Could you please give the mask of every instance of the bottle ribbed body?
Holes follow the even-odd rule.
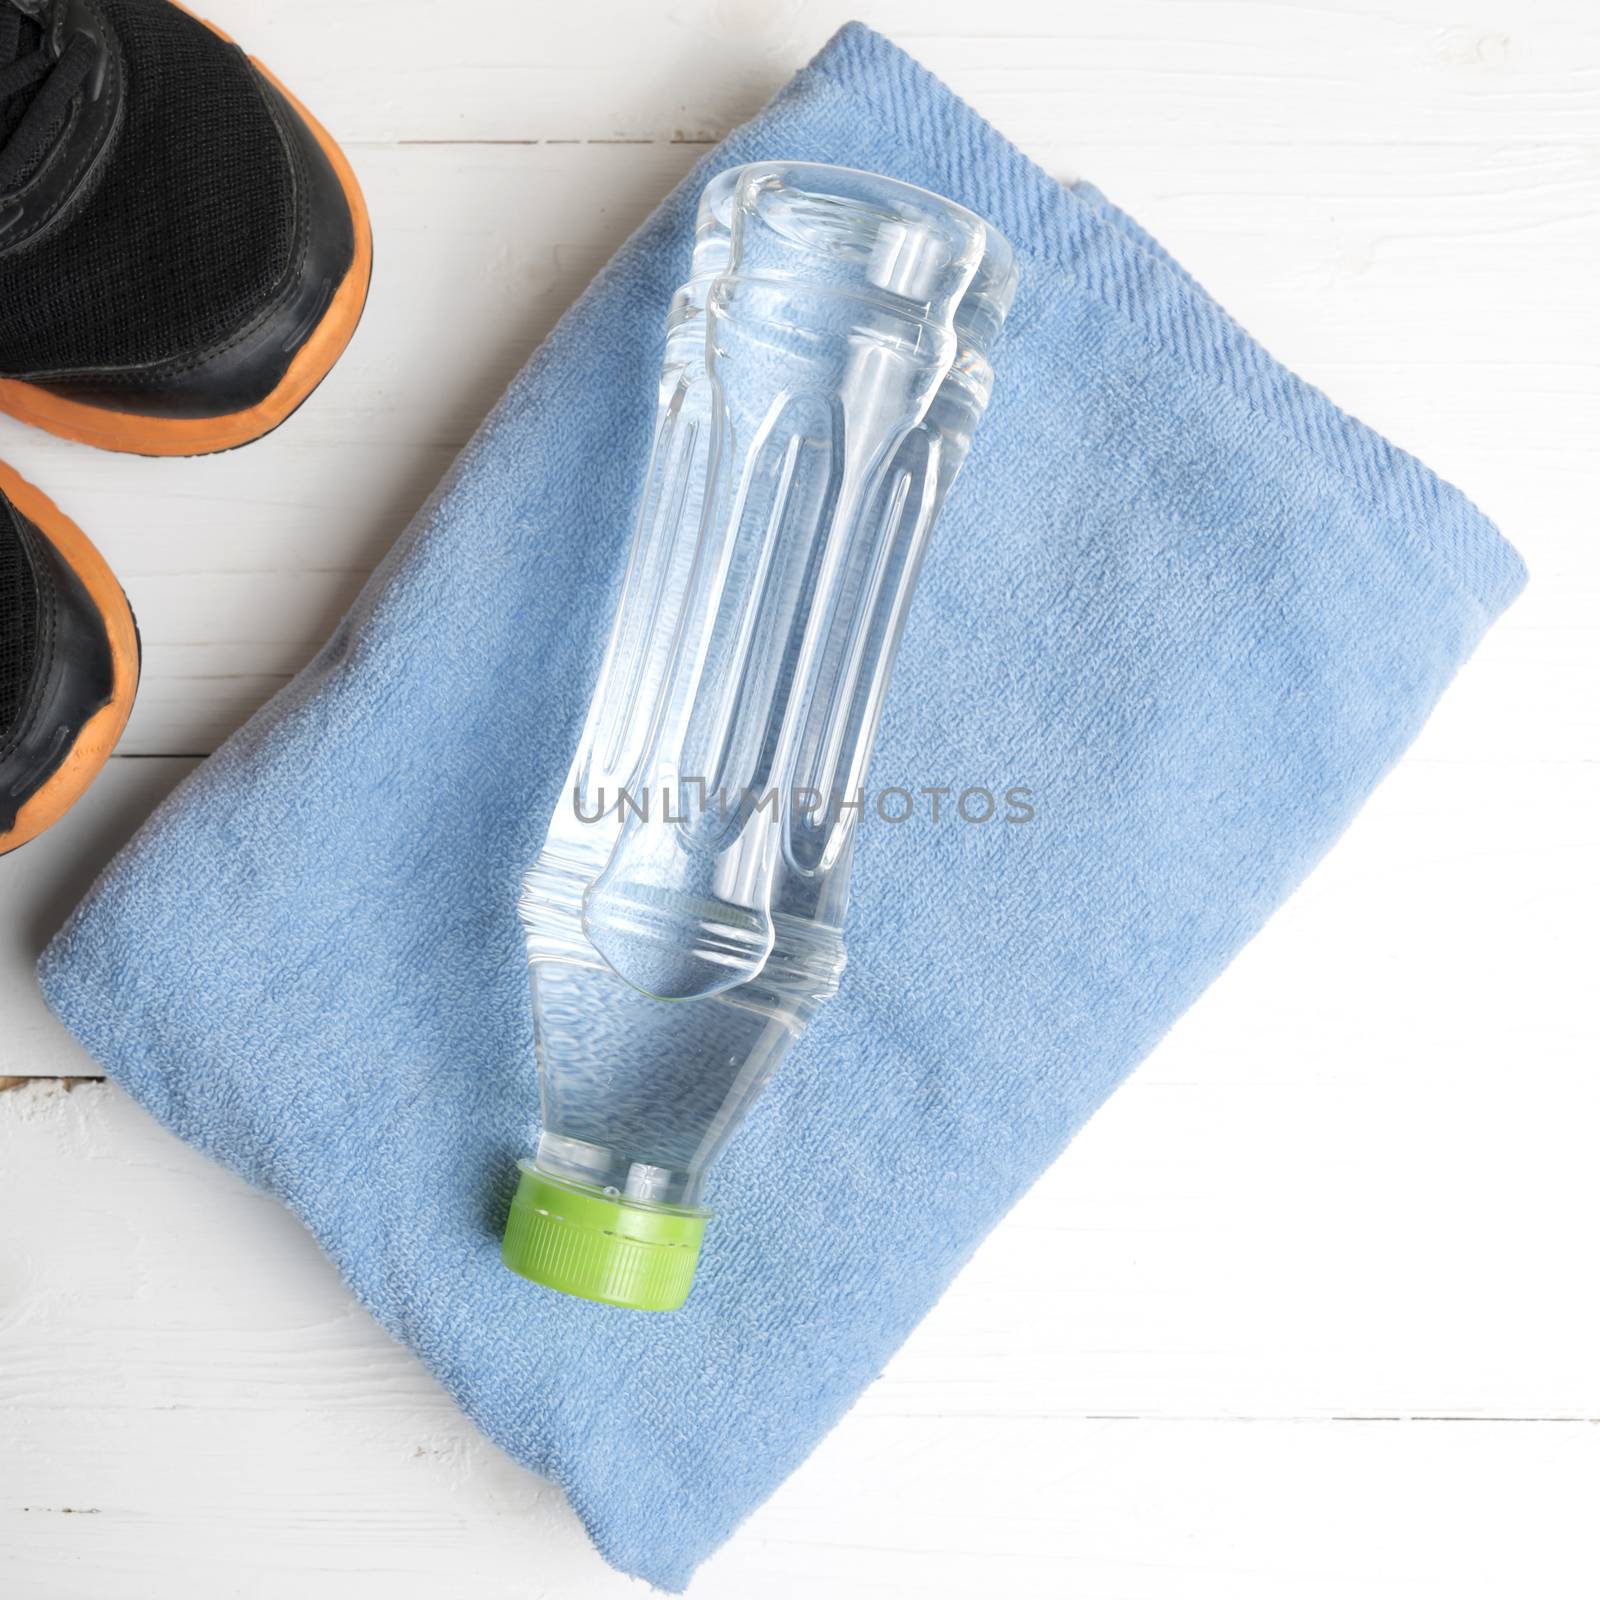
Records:
[[[521,895],[540,1058],[543,1130],[538,1169],[641,1205],[694,1206],[703,1174],[794,1039],[837,986],[844,965],[843,922],[859,801],[890,671],[929,535],[989,395],[988,349],[1015,286],[1009,249],[983,221],[938,197],[872,175],[787,163],[740,168],[713,181],[701,204],[693,272],[671,307],[653,448],[613,633],[567,785]]]

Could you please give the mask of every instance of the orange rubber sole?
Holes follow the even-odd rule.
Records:
[[[0,832],[0,856],[50,828],[80,798],[100,772],[126,727],[136,694],[140,668],[140,646],[131,608],[111,569],[89,539],[53,502],[0,462],[0,493],[57,548],[85,587],[104,621],[114,669],[111,698],[87,721],[61,761],[39,789],[22,805],[10,830]]]
[[[365,305],[372,272],[372,235],[364,198],[347,158],[325,129],[264,65],[250,57],[255,69],[282,94],[312,132],[336,172],[350,210],[355,236],[355,253],[348,271],[322,319],[293,360],[277,388],[262,401],[239,412],[208,418],[161,419],[114,411],[59,397],[25,381],[0,379],[0,412],[65,439],[112,451],[162,457],[201,455],[232,449],[262,437],[283,423],[325,379],[352,339]],[[234,42],[203,18],[196,18],[225,41]]]

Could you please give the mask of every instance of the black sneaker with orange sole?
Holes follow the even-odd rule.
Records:
[[[151,456],[204,454],[249,443],[285,421],[325,377],[353,335],[366,299],[373,255],[362,194],[344,154],[286,88],[218,31],[168,0],[0,0],[0,411],[73,441]]]
[[[139,638],[132,611],[110,568],[84,534],[45,496],[0,463],[0,855],[18,847],[57,821],[97,776],[125,728],[134,701],[140,666]]]

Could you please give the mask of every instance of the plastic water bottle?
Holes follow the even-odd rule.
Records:
[[[931,529],[990,395],[989,351],[1016,286],[1007,242],[979,217],[922,189],[847,169],[778,162],[739,167],[714,179],[701,200],[692,275],[671,306],[655,439],[618,614],[569,780],[521,893],[540,1065],[542,1130],[535,1159],[524,1162],[502,1249],[508,1267],[551,1288],[616,1305],[670,1311],[687,1296],[708,1214],[699,1201],[705,1173],[816,1008],[836,991],[846,956],[841,933],[860,796],[891,667]]]

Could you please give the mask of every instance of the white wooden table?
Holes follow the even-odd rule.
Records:
[[[1335,853],[989,1243],[849,1419],[694,1585],[696,1600],[1034,1595],[1090,1600],[1583,1597],[1600,1594],[1600,1059],[1596,1031],[1600,529],[1600,12],[1586,0],[984,0],[862,0],[855,10],[907,46],[1058,175],[1087,174],[1151,228],[1279,356],[1467,489],[1527,554],[1535,579]],[[97,868],[167,788],[308,658],[532,345],[703,146],[757,108],[849,12],[798,0],[592,0],[565,8],[517,0],[208,0],[210,14],[274,67],[346,145],[368,191],[379,249],[369,316],[347,359],[298,419],[253,449],[197,463],[99,457],[0,421],[0,454],[57,498],[98,540],[134,597],[147,643],[145,685],[119,760],[58,830],[0,866],[0,1074],[26,1080],[0,1096],[0,1593],[18,1600],[318,1600],[498,1594],[578,1600],[642,1592],[599,1562],[560,1497],[477,1437],[412,1357],[374,1327],[290,1216],[168,1137],[95,1071],[33,994],[31,960]],[[1043,1289],[1035,1265],[1045,1232],[1059,1266]]]

